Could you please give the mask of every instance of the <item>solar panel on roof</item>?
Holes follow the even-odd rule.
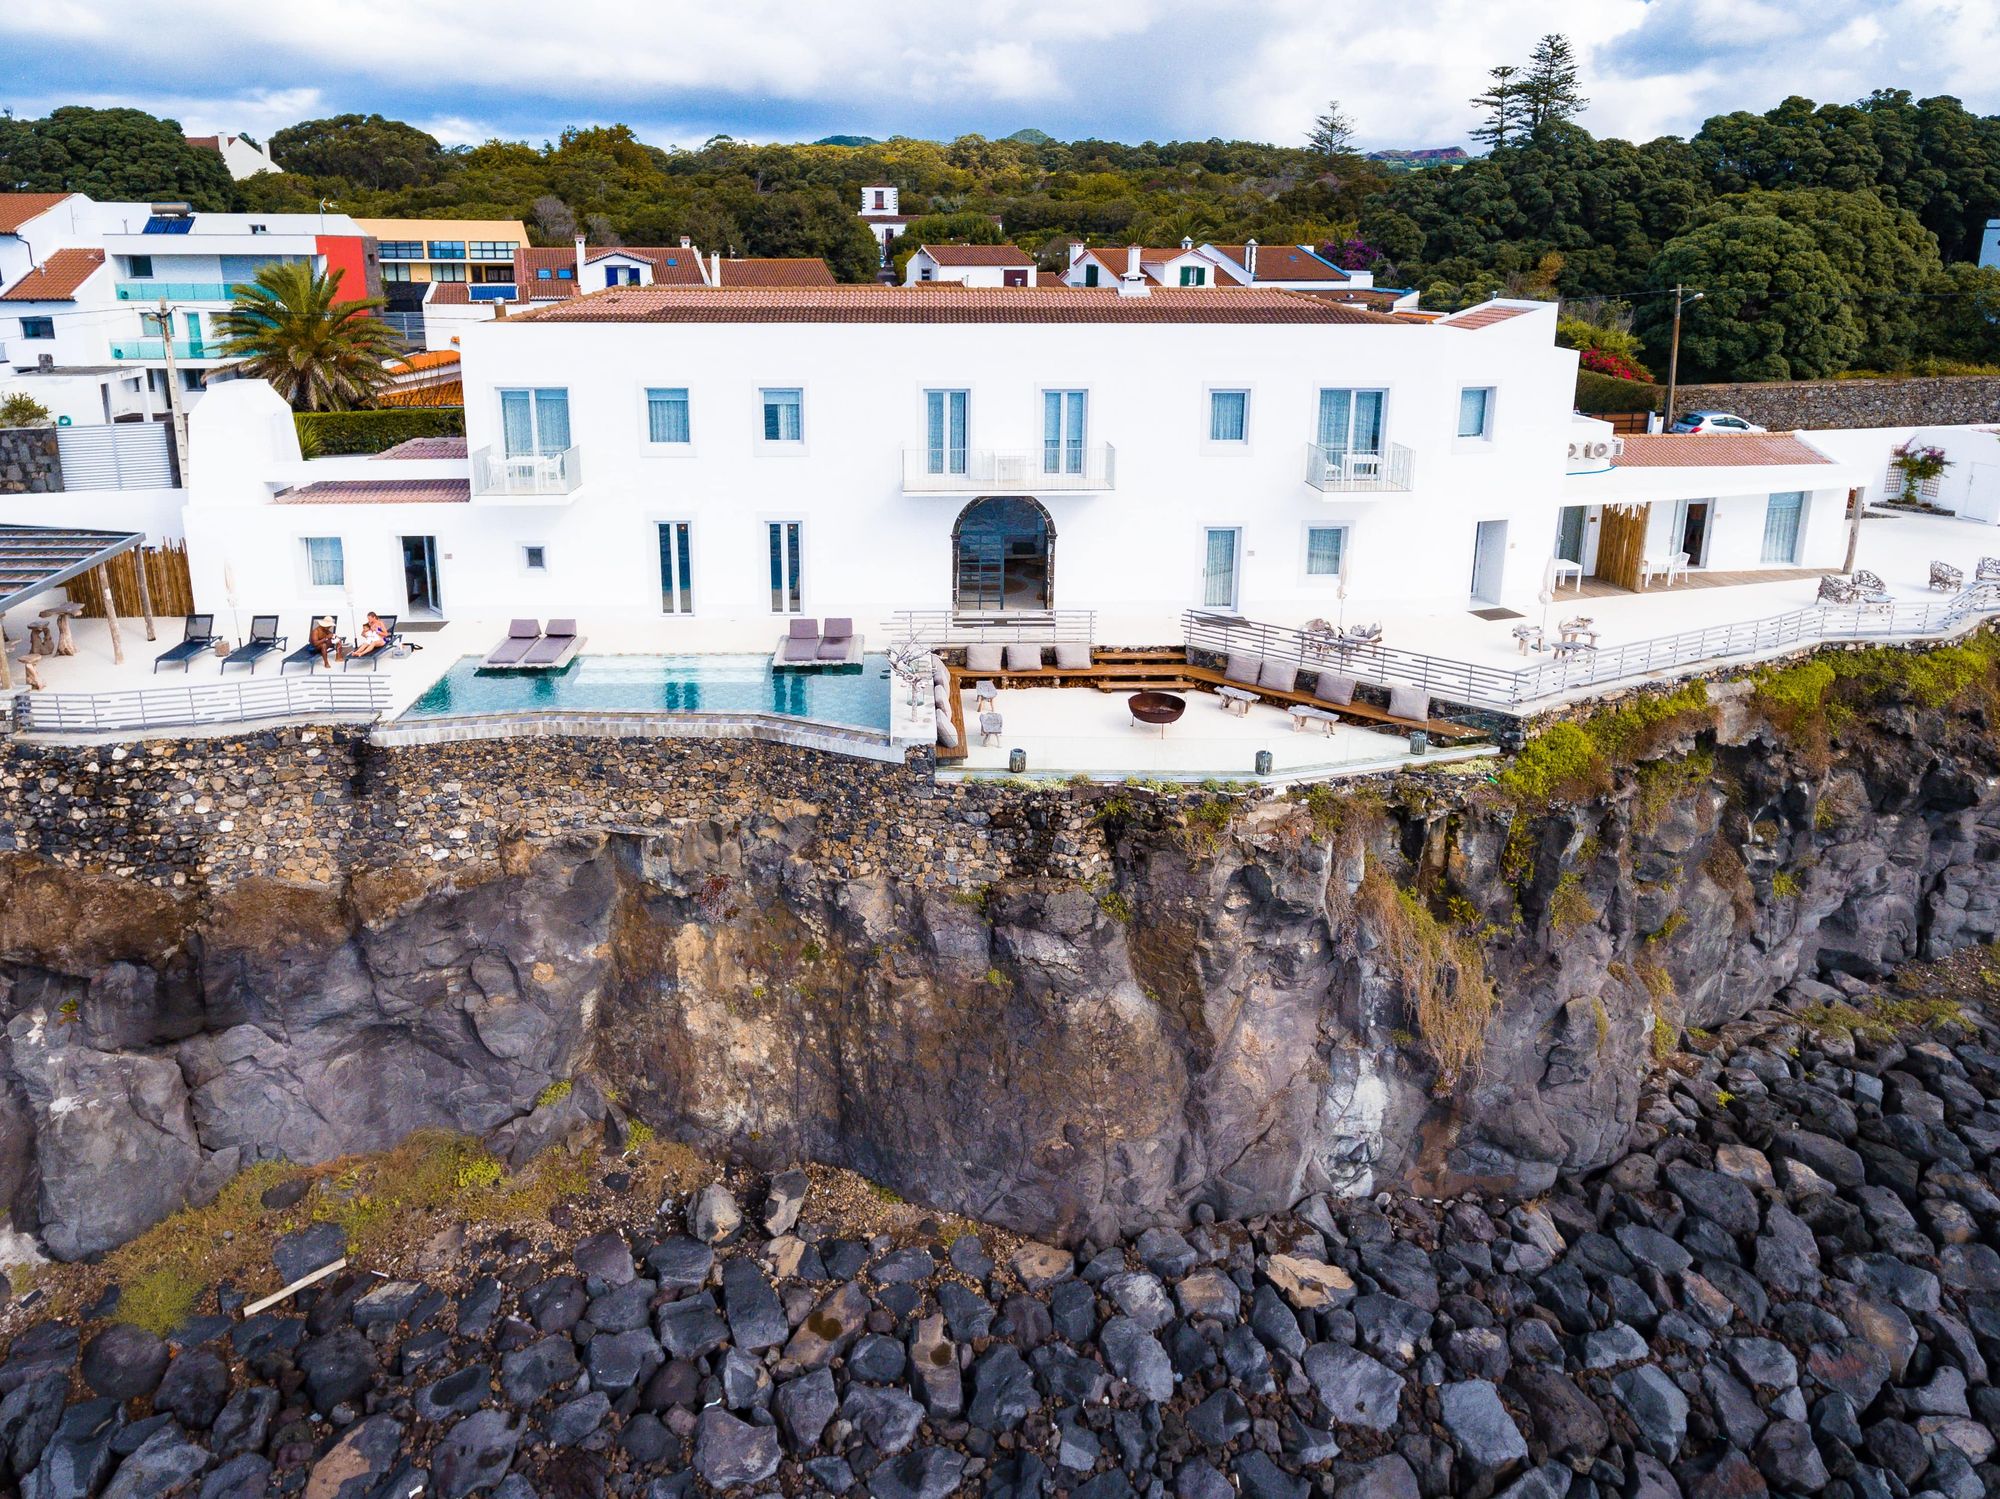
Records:
[[[190,217],[172,217],[155,215],[148,218],[142,232],[146,234],[185,234],[191,232],[194,220]]]

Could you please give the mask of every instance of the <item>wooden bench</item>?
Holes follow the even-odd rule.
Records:
[[[1198,684],[1214,688],[1228,686],[1254,692],[1265,702],[1286,707],[1297,705],[1322,709],[1343,719],[1374,726],[1389,727],[1405,732],[1422,728],[1435,740],[1445,742],[1472,737],[1474,730],[1439,719],[1411,720],[1393,716],[1385,709],[1359,700],[1346,704],[1331,704],[1310,693],[1290,692],[1229,680],[1222,671],[1194,665],[1183,667],[1184,676]]]

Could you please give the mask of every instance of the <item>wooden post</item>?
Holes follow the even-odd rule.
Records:
[[[0,690],[11,691],[13,686],[11,664],[8,656],[4,632],[4,613],[0,613]]]
[[[108,574],[108,567],[102,564],[95,570],[100,589],[113,649],[114,663],[122,665],[124,661],[121,631]]]
[[[1857,487],[1849,490],[1850,526],[1845,562],[1842,571],[1844,575],[1852,575],[1857,563],[1862,521],[1865,512],[1864,493],[1863,488]]]
[[[146,637],[149,642],[156,640],[155,625],[150,595],[145,548],[143,544],[132,551],[137,580],[137,584]]]

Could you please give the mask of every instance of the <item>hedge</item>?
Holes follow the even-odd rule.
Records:
[[[1660,385],[1628,380],[1579,369],[1576,382],[1576,409],[1587,414],[1618,414],[1663,410],[1664,392]]]
[[[464,435],[463,407],[414,407],[332,412],[295,412],[295,420],[302,446],[310,446],[316,439],[318,456],[376,454],[410,438]]]

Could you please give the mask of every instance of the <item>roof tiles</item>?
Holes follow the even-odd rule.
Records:
[[[908,286],[844,285],[810,288],[733,289],[722,288],[622,287],[538,308],[508,319],[509,324],[559,322],[699,323],[920,323],[943,324],[1085,323],[1178,324],[1345,324],[1405,326],[1393,316],[1273,289],[1160,289],[1144,297],[1079,297],[1071,291],[1046,288],[974,288],[945,284]]]
[[[920,248],[940,266],[971,267],[1032,267],[1034,260],[1015,245],[927,244]]]
[[[0,293],[0,300],[33,302],[74,300],[74,293],[106,262],[103,250],[73,247],[56,250],[43,262]]]
[[[72,195],[66,192],[47,192],[43,193],[0,193],[0,234],[15,234],[27,223],[64,201]]]
[[[343,504],[354,505],[470,502],[469,479],[425,478],[388,480],[323,480],[280,493],[273,498],[276,504]]]
[[[1636,434],[1623,437],[1624,452],[1612,462],[1618,468],[1659,467],[1759,467],[1833,464],[1833,460],[1793,433],[1733,434]]]

